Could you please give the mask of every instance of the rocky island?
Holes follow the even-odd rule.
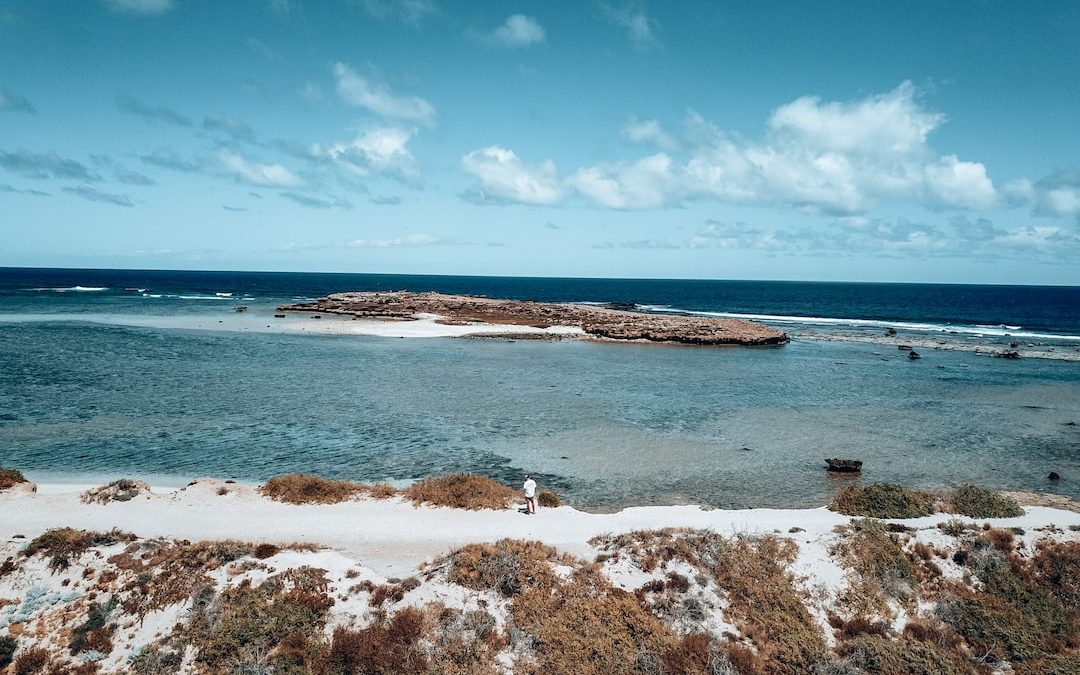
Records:
[[[785,344],[790,340],[785,333],[764,325],[744,320],[647,313],[609,307],[566,303],[548,303],[424,292],[391,291],[337,293],[311,302],[283,305],[278,311],[334,315],[358,319],[406,321],[435,318],[436,323],[447,325],[464,325],[479,324],[547,329],[557,327],[574,330],[558,334],[563,337],[603,340],[695,345],[728,345],[761,346]]]

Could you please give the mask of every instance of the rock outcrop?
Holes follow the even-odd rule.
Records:
[[[411,320],[420,315],[438,315],[440,322],[449,324],[476,323],[530,326],[540,328],[555,326],[577,327],[592,339],[695,345],[740,345],[757,346],[786,344],[789,340],[786,333],[764,325],[743,320],[646,313],[596,306],[496,299],[486,297],[393,291],[336,293],[312,302],[280,306],[279,311],[314,312],[369,319]]]

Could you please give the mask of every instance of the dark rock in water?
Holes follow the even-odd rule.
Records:
[[[634,311],[638,309],[638,304],[631,302],[609,302],[604,305],[605,308],[614,310],[627,311]]]
[[[901,351],[910,351],[913,349],[912,346],[908,345],[898,345],[897,349]]]
[[[310,318],[317,319],[321,319],[321,315],[319,315],[315,314],[317,315],[312,315],[312,317]]]
[[[1017,359],[1021,358],[1020,352],[1014,349],[1010,349],[994,353],[994,356],[998,358],[1011,359]]]
[[[273,314],[274,318],[284,318],[287,316],[284,314]]]
[[[887,336],[894,336],[898,333],[897,332],[894,328],[890,327],[887,327],[883,333]]]
[[[920,354],[916,351],[913,350],[909,352],[908,357],[909,359],[913,360],[922,358]]]
[[[243,305],[239,305],[234,308],[235,312],[239,313],[246,312],[248,308],[248,307]]]
[[[1021,343],[1014,341],[1009,343],[1010,348],[1015,349],[1019,347]]]
[[[1078,426],[1078,423],[1074,421],[1070,421],[1065,423],[1066,426],[1074,426],[1072,427]]]
[[[805,532],[805,529],[800,527],[794,526],[795,527],[791,527],[788,531],[790,533],[798,533]]]
[[[824,460],[828,465],[827,470],[834,472],[860,472],[863,464],[862,460],[832,458],[827,458]]]
[[[1048,476],[1048,480],[1055,481],[1060,480],[1060,476],[1057,472],[1051,471]]]

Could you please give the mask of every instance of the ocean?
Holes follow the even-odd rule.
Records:
[[[583,509],[666,503],[699,503],[719,507],[797,507],[821,505],[848,480],[828,476],[822,459],[839,455],[865,461],[864,480],[940,489],[970,482],[1000,488],[1080,494],[1080,287],[399,276],[392,275],[22,269],[0,268],[0,465],[17,467],[37,482],[98,482],[131,476],[173,486],[204,474],[250,482],[297,470],[362,481],[403,481],[451,471],[474,471],[516,484],[527,471]],[[636,303],[641,310],[753,317],[790,332],[793,342],[778,348],[704,348],[556,341],[330,336],[222,328],[241,303],[253,327],[282,304],[342,290],[431,290],[553,302]],[[1001,359],[990,356],[1013,345],[1037,350],[1041,358]],[[895,347],[903,341],[915,343],[924,357],[914,362]],[[1059,483],[1046,480],[1050,470],[1062,474]]]

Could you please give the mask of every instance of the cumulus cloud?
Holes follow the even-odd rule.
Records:
[[[173,8],[173,0],[102,0],[104,4],[114,10],[124,12],[141,15],[148,15],[161,14]]]
[[[351,105],[364,108],[384,117],[411,121],[429,127],[435,126],[436,112],[433,105],[421,97],[395,94],[388,86],[360,74],[346,64],[339,62],[332,67],[337,83],[337,91],[342,100]]]
[[[38,179],[56,178],[89,181],[100,181],[102,177],[78,161],[60,157],[54,153],[40,154],[22,150],[11,152],[0,150],[0,168],[29,178]]]
[[[78,186],[74,187],[62,187],[63,191],[90,201],[110,204],[127,207],[133,207],[133,203],[128,195],[120,194],[107,193],[88,186]]]
[[[24,97],[5,90],[0,87],[0,111],[31,113],[37,112],[34,106]]]
[[[545,33],[543,28],[535,18],[520,14],[516,14],[508,17],[504,23],[495,29],[493,37],[497,43],[510,47],[524,47],[543,42],[545,38]]]
[[[628,140],[637,143],[654,144],[660,149],[667,151],[673,151],[679,149],[680,143],[673,135],[667,132],[656,119],[641,121],[631,117],[621,129],[622,136]]]
[[[1059,171],[1035,182],[1024,180],[1014,181],[1006,185],[1009,196],[1016,203],[1032,206],[1037,214],[1053,216],[1074,215],[1080,214],[1080,172],[1072,171]]]
[[[357,138],[349,143],[337,143],[316,154],[324,154],[336,163],[360,175],[367,175],[372,172],[388,175],[409,183],[418,183],[421,178],[419,166],[415,158],[408,149],[407,144],[416,132],[415,129],[404,129],[396,127],[373,126],[363,130]]]
[[[303,181],[283,166],[279,164],[264,164],[250,161],[235,153],[226,150],[219,153],[218,157],[222,169],[239,181],[258,186],[289,188],[296,188],[303,186]]]
[[[120,110],[140,117],[147,121],[175,126],[188,127],[192,125],[191,119],[169,108],[162,106],[152,106],[131,97],[118,97],[115,102]]]
[[[781,205],[813,212],[836,214],[862,213],[887,202],[917,203],[929,208],[990,209],[1000,204],[1001,197],[983,164],[937,153],[928,143],[928,136],[946,120],[943,115],[923,109],[913,86],[906,82],[891,91],[850,102],[824,102],[816,97],[803,97],[776,109],[767,121],[765,138],[755,143],[727,133],[691,111],[685,123],[684,138],[676,142],[658,123],[632,120],[622,130],[628,140],[668,145],[669,150],[634,160],[584,167],[565,179],[555,175],[553,167],[545,175],[548,199],[518,199],[513,190],[502,190],[498,196],[519,202],[553,204],[574,195],[603,207],[625,209],[653,208],[676,205],[688,200],[709,199],[738,204]],[[523,165],[515,154],[511,168]]]
[[[656,34],[658,27],[658,22],[647,14],[643,6],[638,3],[631,3],[618,7],[607,5],[601,6],[606,18],[624,31],[637,48],[642,48],[659,45],[659,40]]]
[[[510,201],[542,205],[553,205],[562,200],[564,192],[554,162],[548,161],[535,165],[526,165],[513,151],[497,146],[491,146],[467,153],[462,159],[462,168],[480,179],[481,191],[475,196],[481,201]]]

